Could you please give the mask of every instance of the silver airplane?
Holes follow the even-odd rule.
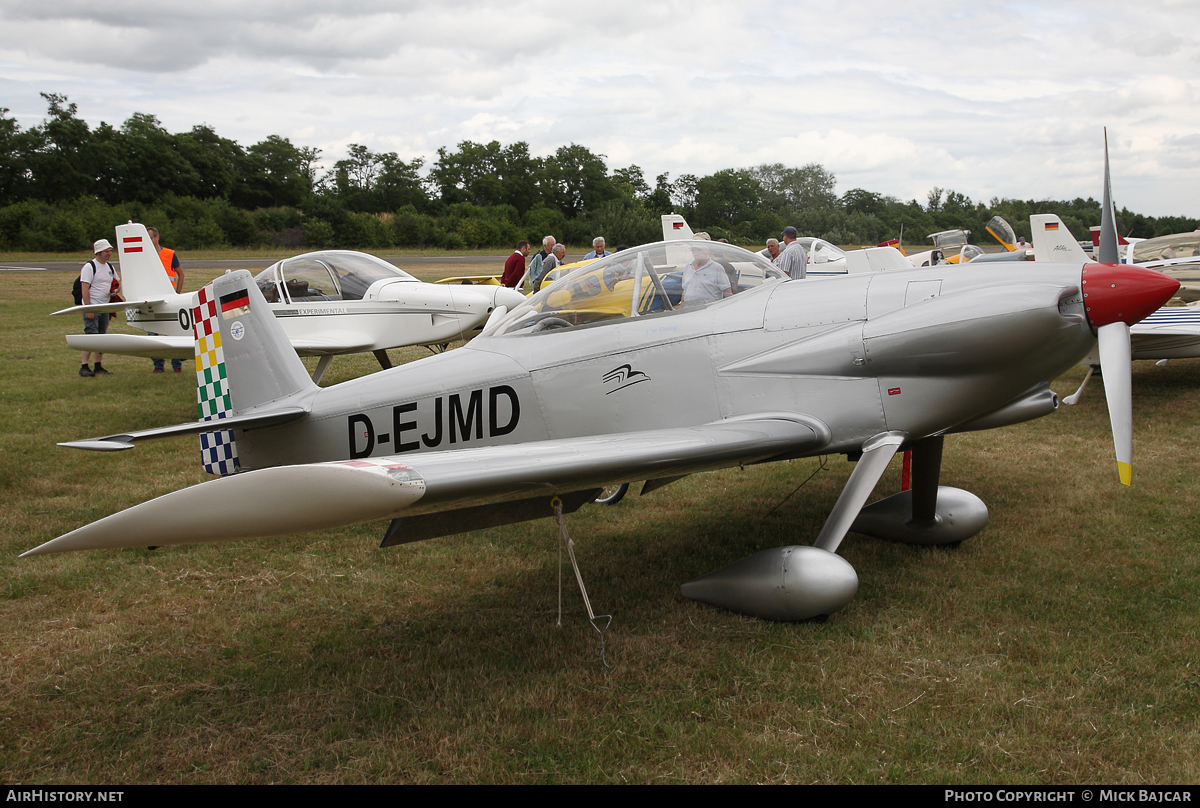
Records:
[[[497,305],[514,306],[524,299],[518,291],[498,286],[476,285],[466,286],[425,283],[378,258],[359,252],[332,250],[306,254],[279,261],[254,278],[295,349],[301,355],[320,357],[312,378],[319,383],[333,355],[372,351],[384,369],[392,367],[385,350],[410,345],[440,345],[466,336],[484,324]],[[116,228],[125,302],[72,307],[53,314],[99,311],[125,311],[128,325],[156,334],[67,335],[67,343],[76,350],[150,357],[191,358],[193,350],[191,314],[196,293],[177,294],[167,278],[143,224],[130,223]]]
[[[767,550],[683,586],[685,597],[774,620],[802,620],[837,612],[853,598],[859,582],[855,571],[836,551],[848,531],[919,545],[959,543],[985,527],[988,509],[976,495],[939,484],[945,435],[1021,423],[1054,412],[1059,400],[1048,384],[1099,345],[1121,481],[1130,483],[1132,456],[1129,327],[1170,298],[1179,284],[1159,273],[1134,267],[1096,264],[1023,264],[967,271],[951,265],[789,281],[757,254],[708,241],[671,241],[628,250],[582,266],[512,309],[497,309],[480,335],[465,347],[324,389],[313,385],[249,272],[227,273],[202,290],[194,313],[200,421],[64,444],[94,450],[126,450],[142,439],[200,433],[205,468],[225,476],[142,503],[33,548],[25,556],[71,550],[162,545],[284,535],[376,520],[390,520],[382,544],[386,546],[550,516],[556,504],[569,514],[607,484],[644,481],[643,494],[695,472],[831,453],[858,462],[814,544]],[[863,507],[894,454],[913,451],[912,489]]]

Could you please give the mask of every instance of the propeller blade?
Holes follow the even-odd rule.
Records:
[[[1104,182],[1102,208],[1102,217],[1098,258],[1099,263],[1119,263],[1118,241],[1115,223],[1115,212],[1113,208],[1107,137],[1107,131],[1105,127],[1104,132],[1105,147],[1104,168]]]
[[[1129,326],[1143,319],[1167,302],[1178,289],[1178,281],[1163,274],[1149,269],[1112,263],[1086,264],[1081,273],[1081,282],[1088,321],[1097,331],[1101,364],[1121,483],[1131,485],[1132,435],[1131,350]]]
[[[1129,326],[1123,322],[1117,321],[1098,328],[1099,349],[1107,403],[1113,435],[1119,475],[1122,485],[1131,486],[1132,454],[1132,415],[1131,350]]]

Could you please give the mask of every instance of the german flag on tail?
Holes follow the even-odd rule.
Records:
[[[221,296],[220,300],[221,318],[225,320],[248,313],[250,309],[248,292],[244,289],[225,295]]]

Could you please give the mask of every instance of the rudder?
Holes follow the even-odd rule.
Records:
[[[147,230],[142,224],[129,222],[115,227],[122,280],[122,296],[128,301],[153,300],[163,300],[176,293],[153,246]]]
[[[248,271],[240,270],[217,278],[197,293],[198,304],[193,310],[198,410],[199,420],[217,420],[282,403],[293,403],[296,397],[311,393],[317,389]],[[201,434],[202,465],[209,473],[223,475],[234,473],[239,467],[235,435],[231,429]]]

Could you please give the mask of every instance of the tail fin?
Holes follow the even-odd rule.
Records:
[[[1035,261],[1078,262],[1085,263],[1091,260],[1083,250],[1058,216],[1054,214],[1035,214],[1030,217]]]
[[[673,213],[661,215],[661,219],[663,234],[663,240],[668,241],[690,239],[694,237],[693,232],[682,215]]]
[[[316,391],[316,387],[248,271],[240,270],[217,278],[197,293],[198,305],[193,311],[199,420],[219,420],[275,404],[293,403],[296,397]],[[235,472],[239,465],[235,438],[232,429],[201,434],[202,465],[209,473],[225,475]]]
[[[116,226],[116,234],[122,280],[122,296],[129,301],[148,301],[163,300],[175,294],[175,290],[164,269],[146,229],[143,224],[131,223]]]

